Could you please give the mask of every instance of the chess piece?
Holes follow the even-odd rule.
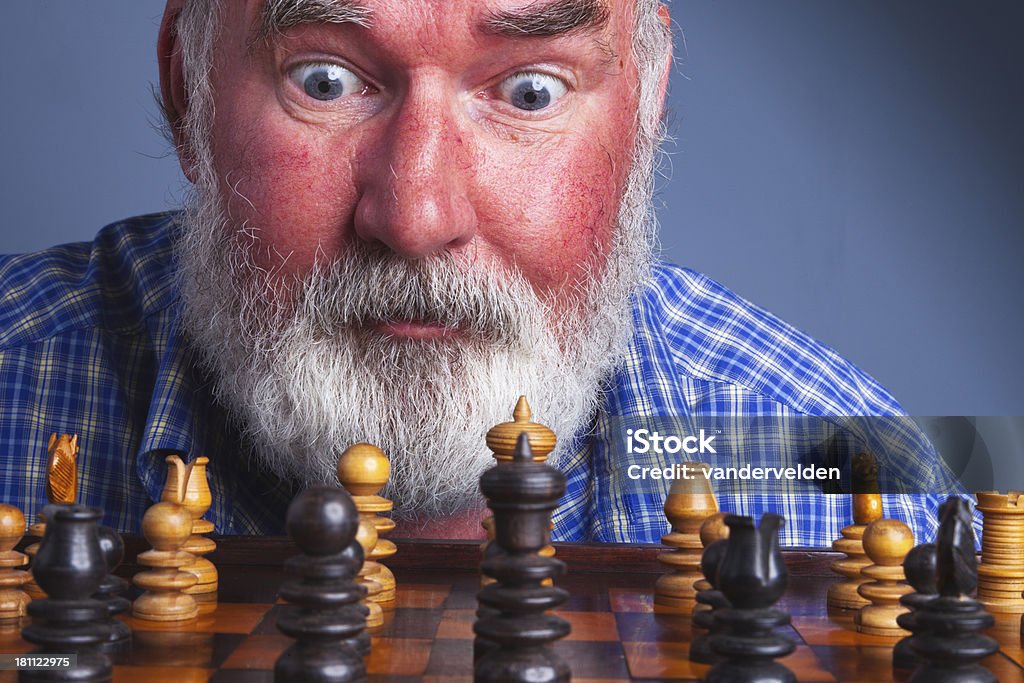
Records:
[[[337,466],[337,476],[340,483],[351,495],[361,517],[367,518],[375,525],[378,540],[366,554],[367,562],[372,562],[377,569],[372,577],[382,588],[377,594],[368,595],[367,599],[378,604],[386,610],[395,605],[396,585],[393,572],[381,561],[397,553],[397,545],[382,536],[395,528],[395,521],[380,515],[393,510],[393,502],[378,495],[390,476],[390,463],[381,449],[368,443],[359,443],[348,448],[339,459]]]
[[[24,551],[29,560],[29,580],[24,586],[24,591],[33,599],[38,599],[46,597],[42,589],[34,579],[31,567],[41,544],[41,540],[45,535],[46,526],[45,507],[36,514],[36,522],[29,526],[26,536],[30,538],[37,538],[39,540],[25,547]]]
[[[731,513],[725,512],[718,512],[703,520],[699,530],[699,537],[705,553],[708,547],[717,540],[723,540],[728,538],[728,528],[724,520]],[[705,578],[698,580],[694,585],[696,592],[712,589],[711,582],[704,571],[703,553],[701,571]],[[708,607],[699,603],[694,608],[694,612]]]
[[[852,498],[853,524],[841,529],[841,537],[833,542],[832,547],[835,551],[843,553],[848,556],[834,562],[831,566],[832,570],[843,576],[844,580],[830,585],[827,595],[827,603],[830,607],[842,609],[858,609],[870,603],[858,593],[859,586],[869,580],[861,575],[862,569],[871,564],[863,549],[863,534],[868,524],[882,517],[882,501],[877,480],[877,463],[870,453],[859,453],[853,458],[852,469],[853,494]]]
[[[903,564],[906,581],[915,591],[900,597],[900,604],[911,610],[897,617],[897,625],[913,634],[901,639],[893,649],[893,665],[895,669],[911,670],[916,667],[918,660],[912,649],[913,638],[923,631],[917,623],[916,612],[925,604],[937,596],[936,555],[936,544],[929,543],[920,545],[912,549],[905,558]]]
[[[366,629],[373,629],[382,626],[384,622],[382,606],[373,599],[382,592],[383,587],[376,579],[380,572],[380,565],[366,558],[361,564],[357,577],[357,583],[365,589],[366,593],[363,603],[368,609],[368,614],[366,620]],[[370,519],[360,515],[356,536],[356,540],[363,550],[363,557],[368,558],[371,550],[377,543],[378,539],[376,527]]]
[[[124,554],[124,544],[120,535],[113,528],[102,526],[98,530],[98,537],[107,573],[96,592],[92,597],[105,605],[107,616],[104,622],[110,630],[110,636],[97,647],[103,652],[110,653],[123,651],[131,645],[131,630],[127,624],[115,617],[130,610],[132,604],[121,595],[128,587],[128,582],[112,573],[121,564]]]
[[[520,396],[513,411],[513,420],[494,426],[487,432],[486,443],[499,463],[510,462],[514,459],[520,435],[525,432],[528,436],[533,462],[543,463],[556,446],[556,436],[549,428],[542,424],[531,421],[532,412],[526,396]]]
[[[539,554],[547,542],[551,514],[565,490],[565,476],[546,464],[534,462],[528,434],[520,434],[512,462],[495,466],[481,476],[480,487],[493,513],[495,536],[493,543],[499,550],[482,562],[482,571],[496,581],[480,589],[477,600],[489,611],[473,625],[476,634],[474,680],[479,683],[543,681],[557,683],[570,681],[569,667],[549,645],[570,632],[570,624],[550,611],[569,598],[565,590],[543,584],[543,580],[564,572],[564,562]]]
[[[977,564],[971,511],[965,501],[958,497],[950,497],[940,508],[940,526],[936,544],[936,569],[938,596],[922,605],[915,613],[915,622],[921,628],[910,643],[920,662],[910,679],[910,683],[995,683],[996,677],[979,663],[980,659],[998,652],[998,642],[980,631],[994,625],[995,621],[980,602],[970,597],[977,587]]]
[[[0,621],[17,619],[26,615],[26,606],[32,598],[20,588],[32,578],[23,568],[28,562],[28,558],[23,553],[13,550],[25,535],[26,527],[25,517],[21,510],[12,505],[0,504]]]
[[[554,432],[544,425],[531,421],[532,411],[526,397],[521,395],[518,399],[513,411],[513,420],[495,425],[486,433],[486,443],[498,464],[512,462],[519,437],[523,432],[528,435],[533,462],[540,463],[546,462],[548,456],[554,449],[557,441]],[[481,546],[485,561],[489,556],[488,545],[493,541],[495,534],[492,517],[488,517],[481,521],[488,540]],[[540,553],[542,557],[555,557],[555,548],[546,542]],[[481,584],[486,585],[492,581],[488,576],[481,576]],[[552,585],[550,580],[544,585]]]
[[[50,437],[47,448],[48,452],[46,487],[46,493],[49,503],[54,504],[64,503],[69,504],[77,501],[77,458],[79,451],[77,435],[62,434],[59,438],[54,432]],[[44,510],[37,513],[37,522],[29,528],[28,536],[42,539],[45,535],[46,525]],[[25,592],[35,599],[45,597],[45,593],[33,579],[25,585]],[[36,542],[25,548],[26,555],[32,560],[38,551],[40,543]]]
[[[187,509],[192,518],[191,535],[181,549],[195,556],[194,562],[181,569],[197,576],[197,583],[184,591],[197,601],[216,602],[218,586],[218,572],[214,564],[204,556],[216,550],[216,543],[203,535],[214,531],[214,524],[202,518],[211,507],[212,497],[207,478],[206,468],[210,460],[204,456],[197,457],[190,464],[185,464],[178,455],[169,455],[165,460],[168,465],[168,475],[160,501],[180,503]]]
[[[691,619],[694,635],[690,643],[689,660],[709,664],[720,660],[711,647],[711,637],[725,632],[722,623],[716,624],[714,616],[716,609],[730,607],[729,603],[722,592],[717,589],[717,573],[727,545],[727,533],[725,537],[714,540],[707,544],[701,558],[701,570],[706,579],[698,584],[706,584],[706,588],[698,590],[695,607]],[[727,513],[719,513],[723,519]],[[708,526],[708,521],[702,527]],[[708,520],[719,518],[716,516]]]
[[[790,654],[795,648],[795,642],[774,630],[791,623],[789,614],[773,607],[785,590],[788,576],[779,545],[778,529],[785,523],[783,517],[770,513],[764,513],[759,527],[755,527],[753,518],[730,515],[724,521],[730,528],[722,558],[718,564],[717,585],[729,604],[714,611],[715,627],[723,629],[711,637],[712,651],[721,658],[709,671],[705,679],[706,683],[762,682],[795,683],[796,678],[786,666],[772,660]]]
[[[289,534],[303,554],[290,558],[285,565],[287,577],[281,588],[281,596],[288,602],[277,622],[278,628],[286,635],[297,640],[277,658],[274,671],[274,683],[340,682],[365,681],[365,665],[355,644],[360,641],[368,643],[365,633],[366,608],[359,603],[365,592],[354,580],[364,559],[361,547],[356,539],[360,516],[348,492],[332,487],[314,487],[301,492],[289,506],[286,521]]]
[[[181,569],[194,563],[194,556],[181,549],[191,535],[192,525],[192,516],[184,506],[170,502],[160,502],[150,507],[144,515],[142,525],[143,535],[153,548],[137,556],[137,563],[151,569],[137,573],[133,579],[135,585],[146,591],[135,600],[132,611],[136,618],[152,621],[181,621],[191,619],[198,615],[198,607],[193,597],[183,591],[198,582],[196,576]]]
[[[1011,491],[1007,494],[1001,494],[995,491],[983,491],[976,494],[978,509],[983,514],[982,550],[981,562],[977,569],[978,579],[977,597],[991,613],[1024,614],[1024,554],[1024,491]]]
[[[99,509],[78,505],[49,505],[46,510],[47,529],[37,554],[34,567],[36,580],[48,597],[29,603],[28,612],[34,621],[22,630],[23,639],[41,646],[36,655],[76,654],[77,662],[73,669],[23,670],[19,672],[19,682],[58,681],[79,681],[98,682],[111,680],[112,668],[109,659],[96,648],[109,637],[109,628],[104,624],[108,612],[104,604],[90,597],[96,592],[107,572],[98,534],[98,521],[102,514]]]
[[[707,475],[710,466],[704,463],[684,463],[685,475],[674,480],[664,504],[665,514],[672,526],[672,531],[662,537],[662,543],[674,549],[658,555],[658,560],[673,570],[663,575],[656,581],[654,602],[656,610],[689,614],[694,608],[697,590],[694,585],[702,578],[700,571],[701,555],[703,548],[699,534],[702,523],[719,509]]]
[[[59,439],[55,433],[52,433],[48,445],[48,456],[46,490],[48,500],[52,503],[75,503],[77,496],[77,474],[78,436],[63,434]]]
[[[870,604],[863,607],[857,612],[854,620],[859,632],[888,637],[906,636],[911,634],[898,625],[897,617],[909,610],[899,603],[901,597],[913,591],[912,587],[906,584],[902,563],[914,544],[913,532],[907,525],[898,520],[883,518],[869,524],[864,533],[863,542],[866,553],[873,563],[862,570],[862,575],[870,580],[860,585],[858,590],[861,596],[869,600]]]

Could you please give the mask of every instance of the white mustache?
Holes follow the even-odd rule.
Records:
[[[371,326],[382,321],[416,321],[459,330],[470,337],[484,342],[514,345],[520,344],[526,331],[523,327],[524,297],[537,298],[532,288],[518,271],[501,272],[476,266],[470,271],[461,270],[451,256],[439,255],[426,260],[409,261],[358,242],[339,257],[324,265],[315,267],[301,279],[296,294],[296,314],[307,318],[324,337],[333,337],[346,328]]]

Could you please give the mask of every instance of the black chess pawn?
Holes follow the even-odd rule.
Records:
[[[923,631],[917,620],[917,611],[928,602],[937,596],[936,555],[936,545],[930,543],[917,546],[908,553],[903,563],[906,580],[916,591],[900,597],[900,603],[912,611],[897,616],[897,623],[912,634],[901,639],[893,649],[893,666],[898,669],[913,670],[919,662],[912,648],[913,639]]]
[[[796,678],[788,668],[773,660],[791,653],[795,648],[795,642],[774,630],[790,623],[790,614],[772,607],[784,593],[787,581],[787,574],[779,546],[778,530],[785,521],[781,516],[766,512],[762,517],[760,527],[755,527],[753,518],[730,515],[725,520],[730,529],[726,547],[717,575],[717,585],[731,605],[715,610],[714,621],[725,630],[711,637],[712,650],[722,659],[709,670],[705,682],[712,683],[795,683]]]
[[[979,632],[994,625],[994,619],[977,600],[970,597],[977,589],[977,563],[971,513],[966,502],[958,497],[950,497],[940,508],[940,526],[936,543],[936,569],[938,596],[924,604],[916,613],[915,620],[921,630],[913,636],[912,647],[920,662],[910,678],[910,683],[995,683],[996,677],[978,662],[982,659],[998,651],[997,641]]]
[[[286,521],[288,532],[303,554],[289,559],[284,567],[289,578],[283,583],[280,594],[288,602],[277,622],[279,630],[296,640],[275,662],[274,683],[334,683],[366,681],[365,665],[358,648],[365,630],[367,610],[360,602],[366,591],[354,581],[363,563],[362,549],[355,540],[359,522],[358,512],[349,494],[343,490],[330,487],[314,487],[300,493],[289,506]]]
[[[473,660],[474,664],[490,652],[498,647],[497,644],[477,635],[474,639],[473,648]],[[493,561],[500,556],[506,555],[496,542],[490,542],[485,545],[481,566],[482,567]],[[475,616],[475,622],[479,622],[498,616],[500,612],[479,600]],[[486,570],[481,569],[482,573],[486,575]]]
[[[696,596],[696,603],[703,605],[708,605],[708,609],[695,609],[691,619],[692,627],[699,632],[695,634],[690,644],[689,659],[699,663],[714,663],[720,659],[711,648],[711,637],[724,631],[724,625],[715,621],[714,613],[717,609],[730,607],[729,603],[722,592],[717,589],[717,572],[726,549],[727,539],[721,539],[709,544],[704,550],[701,560],[701,571],[712,588],[699,591]]]
[[[567,592],[557,587],[543,585],[544,581],[564,572],[564,563],[556,559],[538,554],[547,543],[551,514],[565,490],[565,478],[559,471],[545,464],[533,462],[528,438],[525,433],[519,437],[512,461],[489,469],[481,476],[480,487],[494,515],[495,538],[493,543],[499,550],[489,554],[481,566],[484,573],[496,581],[481,589],[477,596],[484,614],[473,626],[478,640],[474,649],[479,656],[474,668],[474,682],[479,683],[510,683],[536,681],[557,683],[571,680],[569,667],[549,645],[568,634],[571,627],[567,621],[549,612],[569,598]]]
[[[47,528],[33,564],[34,578],[48,597],[29,603],[28,612],[34,621],[22,631],[23,639],[41,646],[36,655],[76,654],[76,666],[66,669],[21,670],[18,677],[20,682],[69,681],[96,683],[110,681],[112,677],[112,666],[106,655],[99,651],[98,646],[109,638],[110,630],[106,624],[107,608],[103,603],[90,597],[96,592],[107,572],[98,532],[98,521],[103,513],[100,509],[85,506],[65,504],[48,506],[45,511]]]
[[[119,614],[125,613],[131,609],[131,603],[121,595],[129,586],[128,581],[112,573],[121,563],[124,556],[124,544],[120,535],[113,528],[101,526],[98,531],[100,545],[108,572],[93,597],[103,603],[106,607],[108,616],[105,622],[110,629],[110,637],[98,646],[100,650],[109,654],[121,652],[128,649],[131,643],[131,630],[125,622],[113,618]]]

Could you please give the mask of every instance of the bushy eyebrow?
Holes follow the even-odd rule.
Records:
[[[482,30],[486,33],[512,38],[519,37],[550,37],[559,36],[582,30],[595,31],[604,27],[609,19],[609,10],[601,0],[539,0],[522,8],[489,13],[482,22]]]
[[[253,43],[264,43],[278,37],[288,29],[305,24],[327,23],[332,24],[354,24],[366,28],[370,26],[372,14],[369,9],[353,0],[266,0],[263,5],[253,38]]]

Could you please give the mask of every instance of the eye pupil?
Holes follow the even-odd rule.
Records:
[[[509,78],[503,86],[504,94],[510,104],[523,111],[538,111],[546,108],[561,97],[565,92],[565,88],[558,79],[548,75],[531,73],[522,73]]]
[[[357,84],[358,80],[353,74],[342,67],[330,64],[313,64],[311,65],[301,65],[292,72],[292,77],[302,88],[309,97],[322,101],[329,101],[334,100],[358,90]]]

